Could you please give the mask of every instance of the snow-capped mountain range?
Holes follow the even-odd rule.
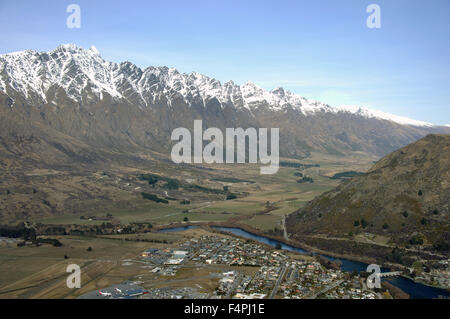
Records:
[[[116,63],[105,61],[94,46],[86,50],[73,45],[62,45],[49,52],[38,52],[30,50],[0,55],[0,166],[2,157],[17,159],[17,155],[29,154],[31,149],[37,152],[32,158],[41,158],[41,162],[48,162],[50,158],[57,163],[73,162],[78,163],[91,161],[113,151],[115,155],[146,154],[153,152],[170,155],[172,131],[178,127],[192,128],[194,120],[202,118],[204,127],[229,128],[233,127],[280,128],[280,155],[297,159],[311,157],[315,155],[341,157],[362,156],[376,159],[431,133],[450,133],[450,127],[437,126],[373,110],[353,106],[333,107],[324,103],[310,100],[280,88],[267,91],[250,82],[239,86],[231,81],[225,83],[195,72],[185,74],[169,67],[150,67],[142,69],[129,62]],[[80,159],[80,154],[90,154]],[[3,142],[7,147],[2,151]],[[11,152],[20,146],[19,150]]]
[[[14,107],[14,96],[18,94],[31,104],[55,104],[57,96],[48,94],[51,88],[62,88],[69,99],[77,103],[89,103],[104,99],[104,95],[108,94],[116,102],[124,100],[141,108],[150,108],[164,98],[171,107],[173,101],[181,99],[188,105],[201,105],[205,107],[208,102],[214,99],[218,101],[222,108],[230,104],[237,109],[245,108],[251,113],[256,108],[265,107],[273,111],[282,111],[293,110],[306,116],[325,113],[335,114],[346,113],[368,118],[382,119],[404,125],[424,127],[432,127],[432,124],[357,106],[347,106],[333,107],[321,102],[309,100],[280,87],[271,91],[264,90],[251,82],[239,86],[231,81],[223,83],[213,78],[194,72],[187,74],[178,72],[175,68],[161,67],[150,67],[142,69],[129,62],[116,63],[105,61],[95,47],[85,49],[66,43],[49,52],[38,52],[29,50],[0,55],[0,91],[10,96],[12,100],[11,107]]]
[[[324,103],[312,101],[280,88],[267,91],[250,82],[243,85],[237,85],[230,81],[225,83],[198,73],[183,74],[172,68],[162,67],[150,67],[142,69],[129,62],[115,63],[105,61],[94,47],[85,50],[72,45],[62,45],[49,52],[24,51],[0,55],[0,172],[4,173],[0,182],[0,218],[27,219],[32,214],[62,214],[125,205],[124,201],[116,194],[125,194],[127,201],[140,193],[124,184],[128,178],[146,172],[163,172],[167,176],[187,177],[202,180],[217,178],[219,172],[213,167],[203,167],[198,164],[180,166],[169,159],[174,142],[171,138],[174,129],[182,127],[192,132],[194,121],[201,119],[204,128],[216,127],[223,131],[227,128],[279,128],[279,152],[282,162],[296,160],[309,163],[327,161],[335,163],[369,163],[431,133],[450,134],[450,127],[432,125],[358,107],[332,107]],[[196,194],[202,201],[211,199],[203,194]],[[236,175],[232,168],[225,174]],[[98,172],[104,172],[100,178]]]
[[[340,111],[348,112],[360,115],[369,118],[374,118],[388,120],[400,124],[405,125],[422,126],[427,127],[431,127],[434,125],[428,122],[420,121],[404,117],[377,110],[374,110],[362,107],[349,105],[343,105],[336,108]]]

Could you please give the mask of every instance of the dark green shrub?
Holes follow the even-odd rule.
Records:
[[[368,226],[368,222],[363,218],[361,220],[361,224],[362,228],[366,228]]]
[[[236,195],[232,193],[231,193],[227,195],[226,200],[232,200],[237,198],[237,195]]]
[[[157,195],[145,193],[146,192],[142,192],[141,195],[144,199],[150,200],[154,201],[158,203],[163,203],[167,204],[168,202],[167,200],[160,198]]]

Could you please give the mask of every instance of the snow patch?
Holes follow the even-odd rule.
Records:
[[[344,105],[337,107],[338,111],[350,113],[362,116],[368,118],[374,118],[386,120],[400,124],[405,125],[420,126],[431,127],[435,125],[427,122],[421,121],[416,120],[405,117],[395,115],[385,112],[377,110],[370,109],[357,106],[347,105]]]
[[[369,118],[389,120],[403,125],[432,126],[432,124],[357,106],[344,106],[333,108],[321,102],[310,100],[279,87],[271,91],[264,90],[252,82],[248,82],[240,86],[231,81],[225,83],[196,72],[186,74],[169,67],[149,67],[143,70],[128,61],[118,64],[103,60],[98,50],[93,46],[86,50],[73,44],[64,44],[49,52],[39,52],[27,50],[0,55],[0,70],[4,70],[0,78],[0,90],[5,93],[8,87],[20,93],[27,99],[37,98],[47,103],[47,91],[54,86],[62,87],[70,99],[80,103],[86,98],[90,100],[96,98],[102,100],[107,92],[114,100],[124,99],[141,107],[147,107],[156,103],[162,99],[167,101],[170,106],[174,106],[174,100],[183,100],[188,106],[199,105],[204,107],[215,99],[223,107],[231,105],[238,109],[245,108],[252,114],[253,109],[262,107],[274,111],[286,111],[292,109],[307,116],[325,112],[330,113],[346,112]]]

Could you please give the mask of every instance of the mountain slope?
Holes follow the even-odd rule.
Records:
[[[194,120],[203,119],[204,128],[217,127],[223,130],[229,127],[280,127],[280,155],[297,159],[317,157],[348,158],[354,156],[368,160],[374,160],[429,133],[450,132],[450,127],[438,127],[408,120],[398,124],[394,116],[366,111],[362,109],[353,110],[333,108],[321,102],[311,101],[280,88],[268,92],[251,83],[237,85],[232,82],[223,83],[199,73],[183,74],[172,68],[162,67],[150,67],[142,69],[129,62],[115,63],[105,61],[94,47],[86,50],[72,45],[62,45],[49,52],[24,51],[0,55],[0,217],[11,221],[32,216],[43,216],[84,211],[88,209],[126,206],[140,194],[126,185],[144,171],[165,174],[181,169],[170,161],[169,155],[173,142],[169,139],[174,128],[181,127],[192,129]],[[189,166],[188,170],[199,176],[208,172]],[[108,171],[110,178],[103,178],[103,171]]]
[[[268,92],[250,82],[240,86],[230,81],[223,84],[216,80],[198,73],[182,74],[173,68],[161,67],[151,67],[141,69],[129,62],[115,63],[104,61],[94,46],[87,50],[71,45],[63,45],[51,51],[41,53],[29,50],[0,56],[0,111],[4,120],[11,116],[20,117],[31,125],[43,125],[96,147],[113,148],[120,150],[151,149],[167,153],[170,149],[170,132],[177,127],[192,128],[194,119],[203,119],[205,127],[280,127],[280,152],[283,156],[300,158],[310,156],[313,152],[343,156],[362,154],[378,157],[407,144],[429,133],[450,132],[450,128],[433,126],[427,123],[415,121],[400,121],[394,116],[370,112],[364,109],[334,108],[321,102],[311,101],[280,88]],[[23,133],[16,130],[15,135]]]
[[[372,234],[389,238],[391,243],[402,245],[425,245],[429,247],[439,249],[438,245],[450,240],[449,208],[450,204],[450,135],[429,135],[422,139],[390,154],[379,161],[365,174],[343,182],[336,188],[319,196],[295,213],[291,214],[287,220],[289,233],[294,237],[325,235],[329,237],[351,238],[356,236]]]

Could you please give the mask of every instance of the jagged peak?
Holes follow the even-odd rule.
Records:
[[[104,61],[98,50],[93,45],[88,49],[81,48],[74,44],[63,44],[48,52],[39,52],[28,50],[5,54],[0,56],[0,68],[5,64],[9,64],[7,78],[0,78],[0,89],[5,92],[7,84],[23,94],[26,98],[37,95],[45,101],[46,97],[46,90],[56,83],[65,89],[69,97],[76,101],[81,102],[83,89],[88,88],[96,94],[99,98],[103,98],[103,92],[107,92],[114,98],[123,98],[136,94],[143,105],[151,105],[157,94],[166,94],[169,101],[175,92],[181,94],[187,104],[198,103],[199,95],[204,102],[211,98],[215,98],[221,103],[234,102],[236,107],[243,107],[250,108],[263,106],[276,111],[294,109],[306,115],[313,114],[317,112],[349,112],[365,117],[371,117],[385,119],[405,125],[432,126],[428,123],[409,119],[378,111],[357,107],[347,107],[333,108],[321,102],[310,100],[279,87],[268,91],[249,81],[240,86],[231,81],[223,84],[218,80],[197,72],[185,73],[180,73],[177,69],[164,66],[155,67],[151,66],[143,70],[130,62],[115,63]],[[73,82],[73,71],[77,73],[78,80]],[[126,95],[121,89],[122,85],[126,91]],[[53,53],[58,53],[59,57],[54,57]],[[130,84],[135,93],[130,92]]]
[[[100,55],[100,53],[96,47],[92,45],[89,49],[89,51],[90,51],[95,54],[98,55]]]
[[[272,93],[277,95],[281,97],[285,96],[286,94],[285,90],[281,87],[278,87],[270,91]],[[288,93],[290,93],[289,91]]]
[[[39,52],[42,53],[46,53],[51,54],[60,52],[69,53],[76,53],[88,51],[74,44],[70,44],[62,44],[58,46],[54,49],[48,52]]]

